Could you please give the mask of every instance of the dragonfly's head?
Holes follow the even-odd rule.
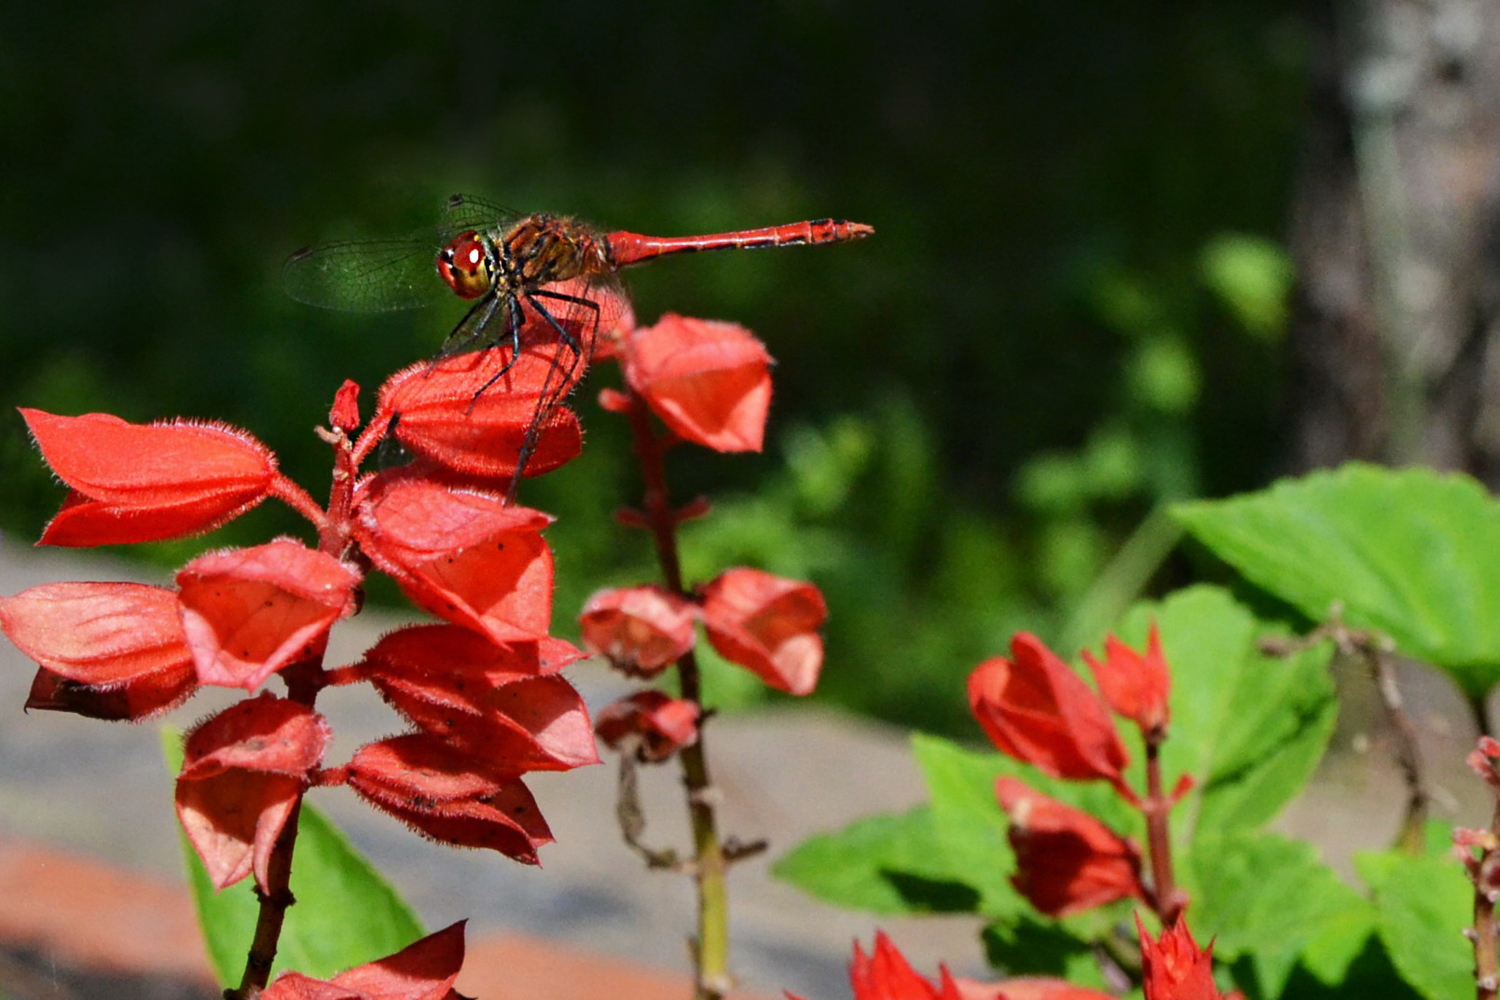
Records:
[[[438,273],[456,295],[464,299],[476,299],[490,291],[495,282],[496,272],[493,244],[476,231],[468,230],[459,234],[438,253],[435,263]]]

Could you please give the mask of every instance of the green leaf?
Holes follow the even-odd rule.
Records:
[[[340,971],[392,954],[424,936],[424,931],[415,914],[378,872],[322,814],[304,802],[301,808],[291,887],[297,902],[288,911],[278,947],[276,970],[292,969],[317,978],[327,978]],[[231,986],[239,985],[260,909],[250,878],[217,893],[199,858],[184,836],[181,844],[208,954],[221,983]],[[163,746],[171,774],[181,770],[181,733],[163,728]]]
[[[920,807],[902,815],[878,815],[861,820],[837,833],[812,837],[778,860],[772,874],[827,902],[854,909],[891,914],[946,912],[973,912],[979,900],[974,890],[951,876],[938,849],[930,808]]]
[[[1144,648],[1150,621],[1156,621],[1172,677],[1170,732],[1163,750],[1164,779],[1169,786],[1185,773],[1197,782],[1197,794],[1173,816],[1178,826],[1198,836],[1256,827],[1272,818],[1304,788],[1326,748],[1336,720],[1337,704],[1327,665],[1332,649],[1327,645],[1283,660],[1262,655],[1256,642],[1271,630],[1220,588],[1199,586],[1177,592],[1159,604],[1144,603],[1132,609],[1115,634],[1136,649]]]
[[[1108,986],[1092,943],[1070,933],[1054,922],[1043,922],[1034,917],[1023,917],[1014,921],[992,922],[983,929],[981,938],[989,964],[1006,975],[1049,976],[1065,980],[1074,986],[1105,990]]]
[[[1500,565],[1491,554],[1500,550],[1500,505],[1472,478],[1417,468],[1395,470],[1352,463],[1337,470],[1281,482],[1262,492],[1224,500],[1180,505],[1172,512],[1197,539],[1255,584],[1295,606],[1315,622],[1326,619],[1336,602],[1342,602],[1344,620],[1353,626],[1378,629],[1393,638],[1404,654],[1442,666],[1454,676],[1471,699],[1482,697],[1500,678]]]
[[[1313,846],[1266,832],[1242,832],[1226,836],[1200,836],[1191,843],[1191,855],[1185,859],[1195,885],[1190,913],[1191,924],[1199,933],[1215,937],[1215,955],[1229,962],[1243,957],[1254,971],[1257,994],[1271,999],[1280,995],[1298,962],[1325,985],[1336,986],[1362,951],[1375,926],[1373,906],[1320,861]]]
[[[1373,889],[1380,937],[1401,977],[1429,1000],[1474,995],[1474,950],[1462,932],[1472,926],[1473,888],[1459,862],[1450,857],[1417,857],[1387,852],[1356,856],[1356,867]]]

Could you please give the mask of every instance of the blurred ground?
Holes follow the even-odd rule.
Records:
[[[503,953],[508,969],[524,968],[519,937],[486,938],[498,932],[529,935],[578,952],[563,965],[575,972],[592,961],[615,976],[652,976],[648,967],[680,975],[686,997],[686,939],[694,924],[691,885],[679,876],[650,872],[621,844],[613,815],[615,769],[611,761],[602,766],[527,777],[558,841],[542,850],[543,869],[526,868],[489,852],[459,851],[429,843],[340,789],[325,790],[314,799],[396,885],[432,929],[469,917],[471,943],[485,939],[479,954]],[[819,903],[769,878],[770,861],[812,833],[835,829],[869,813],[907,809],[925,797],[903,733],[812,709],[750,718],[718,718],[707,733],[713,778],[724,794],[723,829],[745,840],[768,836],[771,852],[735,866],[730,877],[734,967],[746,989],[771,997],[784,989],[826,1000],[847,995],[846,964],[854,938],[869,944],[877,921]],[[35,666],[7,643],[0,643],[0,764],[0,892],[12,901],[34,891],[41,921],[49,892],[77,893],[36,878],[36,841],[112,864],[120,874],[144,877],[140,890],[169,910],[173,886],[184,886],[171,790],[152,723],[142,726],[98,722],[60,714],[21,711]],[[144,576],[141,567],[84,553],[35,551],[6,540],[0,542],[0,594],[59,579],[168,581]],[[64,933],[81,919],[74,905],[52,931],[0,912],[0,947],[23,950],[17,974],[31,969],[40,995],[12,987],[11,996],[59,996],[65,977],[57,970],[88,960],[89,951],[49,956],[50,947],[84,947]],[[919,968],[934,972],[940,959],[956,972],[979,975],[983,967],[971,920],[880,921]],[[336,732],[329,760],[344,760],[361,742],[401,730],[402,724],[371,690],[330,690],[319,703]],[[658,767],[643,780],[650,844],[686,845],[686,823],[674,773]],[[367,613],[336,627],[328,661],[348,662],[397,620]],[[594,709],[627,689],[602,669],[585,663],[569,673]],[[232,691],[205,691],[163,721],[182,728],[236,697]],[[162,983],[109,981],[111,996],[164,996]],[[117,905],[137,889],[119,889],[89,897]],[[92,996],[93,979],[67,978],[75,995]],[[113,910],[120,928],[140,929],[151,925]],[[162,967],[175,976],[187,967],[180,956]]]

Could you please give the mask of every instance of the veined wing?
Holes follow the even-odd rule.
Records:
[[[452,298],[452,294],[435,271],[434,259],[441,245],[429,239],[409,238],[395,239],[355,240],[327,243],[303,249],[290,256],[283,269],[283,287],[292,298],[314,306],[351,311],[385,311],[413,308]]]

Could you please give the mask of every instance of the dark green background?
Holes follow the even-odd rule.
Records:
[[[345,377],[373,390],[386,373],[432,352],[463,308],[373,316],[321,312],[288,301],[277,288],[280,263],[298,245],[339,236],[397,234],[432,221],[447,194],[465,190],[523,209],[574,213],[607,226],[671,235],[838,215],[876,225],[877,237],[853,246],[671,259],[628,274],[642,320],[670,311],[736,320],[756,330],[779,360],[769,451],[763,458],[711,456],[679,463],[683,493],[710,491],[723,512],[689,538],[691,566],[702,575],[733,559],[815,579],[831,599],[826,695],[907,723],[962,726],[961,676],[1020,627],[1055,636],[1118,545],[1158,500],[1253,486],[1276,467],[1278,359],[1275,241],[1295,166],[1308,40],[1292,7],[1263,3],[1075,4],[844,2],[484,5],[272,2],[226,5],[9,4],[0,16],[0,303],[0,402],[68,413],[107,410],[137,421],[181,414],[243,425],[278,450],[287,472],[322,496],[328,455],[311,433]],[[606,518],[635,488],[620,430],[592,399],[615,373],[601,370],[579,398],[590,437],[585,458],[522,496],[558,515],[559,623],[593,587],[643,576],[647,553]],[[31,539],[61,498],[14,417],[0,414],[0,527]],[[1252,323],[1207,273],[1227,237],[1251,289],[1269,281],[1270,313]],[[299,524],[270,505],[209,541],[248,544]],[[177,560],[204,542],[153,547],[152,558]]]

